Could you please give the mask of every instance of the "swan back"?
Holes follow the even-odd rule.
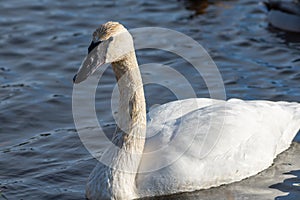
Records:
[[[288,148],[300,127],[300,105],[296,103],[261,101],[245,101],[234,99],[227,101],[204,99],[187,99],[187,100],[172,102],[156,108],[148,115],[147,138],[138,176],[137,183],[141,196],[152,196],[204,189],[238,181],[253,175],[269,167],[277,155]],[[189,112],[178,111],[180,106]],[[181,114],[168,114],[173,111]]]

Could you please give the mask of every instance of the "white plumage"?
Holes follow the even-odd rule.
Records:
[[[139,192],[144,196],[152,196],[178,192],[191,191],[208,188],[238,181],[250,176],[254,175],[270,166],[277,155],[288,148],[300,127],[300,105],[296,103],[261,101],[244,101],[236,99],[232,99],[226,102],[219,100],[204,99],[198,98],[171,102],[156,108],[149,113],[149,118],[147,129],[147,135],[156,135],[147,139],[144,152],[151,152],[161,147],[166,147],[174,134],[178,134],[175,143],[169,148],[160,152],[161,158],[154,154],[155,157],[147,156],[143,156],[140,171],[149,171],[170,162],[174,163],[173,164],[157,171],[137,175],[137,184]],[[191,147],[182,153],[187,146]],[[173,162],[173,161],[175,157],[179,159]]]
[[[85,59],[74,79],[75,84],[83,81],[99,67],[106,63],[111,63],[117,79],[120,93],[118,116],[118,127],[112,140],[112,144],[104,153],[102,157],[109,165],[99,162],[89,177],[86,192],[87,199],[95,200],[106,199],[119,200],[132,199],[141,197],[165,195],[198,190],[235,182],[256,174],[270,166],[277,155],[288,148],[300,127],[300,105],[296,103],[263,101],[247,101],[232,99],[227,101],[202,98],[176,101],[159,106],[153,109],[146,115],[145,102],[142,81],[135,55],[131,36],[121,24],[114,22],[109,22],[102,25],[95,31],[93,41],[89,49],[90,53]]]

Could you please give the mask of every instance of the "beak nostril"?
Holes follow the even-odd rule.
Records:
[[[77,73],[73,78],[73,83],[75,83],[77,75]]]

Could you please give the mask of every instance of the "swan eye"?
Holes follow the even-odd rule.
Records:
[[[96,42],[92,41],[88,48],[88,54],[96,47],[103,41],[100,41]]]

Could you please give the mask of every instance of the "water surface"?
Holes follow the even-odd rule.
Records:
[[[156,26],[177,30],[193,38],[206,48],[218,66],[225,83],[227,98],[257,99],[295,101],[300,101],[300,35],[284,32],[269,26],[266,20],[266,15],[259,4],[259,0],[199,1],[157,1],[135,1],[131,0],[117,1],[99,1],[93,0],[85,2],[46,0],[30,0],[21,1],[11,0],[1,2],[0,13],[0,93],[0,181],[0,199],[84,199],[84,189],[86,180],[97,161],[89,154],[80,141],[74,126],[71,107],[72,79],[87,52],[92,33],[97,26],[109,20],[119,21],[129,28]],[[270,169],[241,182],[208,190],[168,197],[163,199],[236,199],[240,200],[249,199],[300,199],[300,189],[292,184],[300,182],[300,164],[299,160],[300,146],[300,138],[299,133],[292,147],[278,158]],[[185,75],[191,82],[199,97],[209,97],[207,89],[200,75],[196,75],[184,60],[173,54],[150,49],[137,52],[140,64],[151,63],[161,63],[172,67]],[[101,87],[97,88],[96,105],[99,120],[106,132],[111,133],[115,127],[110,108],[110,99],[115,80],[111,69],[108,69],[100,82]],[[154,84],[145,87],[148,109],[153,105],[176,100],[175,96],[167,89]],[[165,79],[172,82],[172,78],[165,74]],[[150,75],[154,76],[162,73],[154,71]],[[99,142],[100,147],[104,149],[106,144]]]

